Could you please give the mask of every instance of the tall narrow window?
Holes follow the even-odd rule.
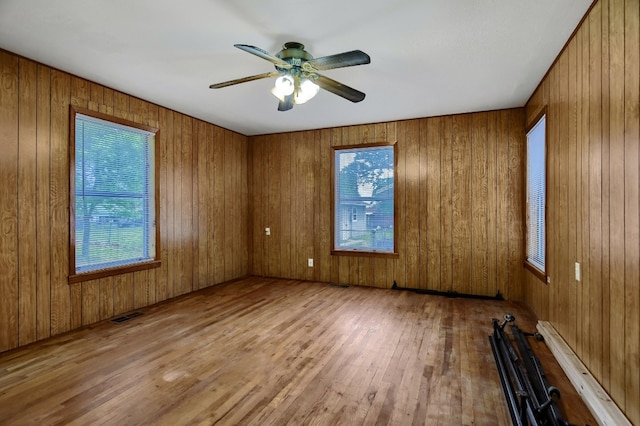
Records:
[[[342,147],[334,148],[334,160],[333,169],[334,173],[333,238],[333,254],[349,252],[366,253],[395,253],[395,219],[394,215],[395,197],[394,185],[395,177],[395,145],[386,144],[362,147]]]
[[[75,107],[72,111],[71,153],[71,236],[70,283],[141,269],[158,266],[156,188],[155,165],[155,129]]]
[[[526,252],[526,263],[543,275],[545,274],[545,263],[546,237],[545,232],[546,226],[545,222],[546,200],[546,174],[545,155],[546,133],[546,118],[544,114],[527,133],[526,194],[527,247]]]

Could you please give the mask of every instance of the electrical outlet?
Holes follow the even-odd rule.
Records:
[[[271,234],[270,228],[268,227],[266,227],[265,230],[265,235],[270,236]]]
[[[579,262],[576,262],[575,265],[575,280],[577,281],[581,281],[581,266]]]
[[[314,260],[311,258],[309,258],[308,261],[308,267],[313,267],[314,265]]]

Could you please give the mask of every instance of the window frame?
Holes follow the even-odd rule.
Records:
[[[69,191],[69,275],[68,280],[70,284],[160,267],[161,263],[160,257],[161,251],[160,228],[159,179],[159,129],[154,127],[134,122],[121,118],[98,112],[89,109],[71,105],[69,117],[70,122],[69,143]],[[155,210],[154,217],[149,219],[155,223],[155,255],[153,259],[121,266],[111,267],[84,272],[76,273],[76,210],[75,206],[76,202],[75,170],[76,162],[76,116],[79,114],[117,125],[130,127],[155,134],[153,151],[154,159],[153,169],[154,177],[153,201]]]
[[[548,127],[549,129],[547,109],[546,105],[535,117],[531,122],[526,129],[525,138],[525,171],[524,176],[525,182],[524,203],[525,236],[524,257],[524,267],[540,280],[546,283],[548,282],[547,266],[547,247],[548,211],[547,207],[548,203]],[[544,261],[544,269],[542,269],[528,260],[528,251],[530,236],[529,228],[528,201],[529,184],[528,161],[529,133],[540,124],[544,118],[544,177],[545,181],[544,206]]]
[[[350,145],[336,146],[332,146],[331,167],[331,254],[332,255],[391,258],[398,258],[397,218],[398,200],[397,190],[398,166],[398,150],[396,142],[382,142],[380,143],[371,143]],[[338,200],[336,198],[336,172],[335,168],[336,158],[336,153],[345,150],[354,150],[370,148],[381,148],[384,147],[392,147],[393,151],[393,178],[394,182],[393,189],[393,200],[394,204],[393,209],[393,251],[386,252],[373,250],[352,249],[336,248],[336,204]]]

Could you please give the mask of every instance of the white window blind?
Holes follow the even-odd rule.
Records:
[[[104,269],[131,265],[156,259],[154,151],[155,134],[141,129],[107,121],[81,114],[75,114],[75,194],[75,230],[75,273],[80,274]]]
[[[526,198],[527,226],[527,244],[526,261],[541,271],[545,272],[545,229],[546,189],[545,140],[546,118],[544,115],[527,134],[527,194]]]
[[[360,148],[336,148],[334,156],[335,187],[334,192],[334,250],[343,250],[394,253],[394,147],[389,145]]]

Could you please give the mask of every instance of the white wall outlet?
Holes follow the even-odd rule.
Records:
[[[313,267],[314,265],[314,260],[311,258],[309,258],[308,261],[308,267]]]
[[[575,280],[577,281],[581,281],[581,266],[579,262],[576,262],[575,265]]]
[[[265,230],[265,235],[269,236],[271,235],[271,231],[269,227],[266,227]]]

